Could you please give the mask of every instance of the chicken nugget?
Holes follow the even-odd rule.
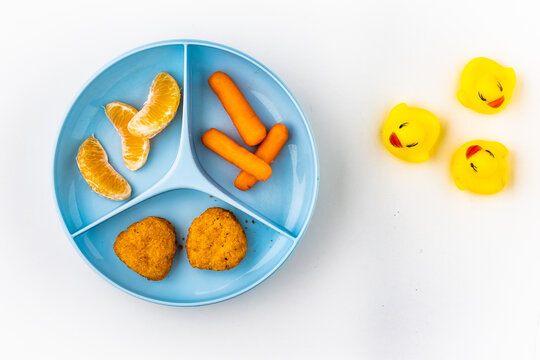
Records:
[[[117,236],[113,248],[118,258],[126,264],[131,269],[140,275],[154,281],[161,280],[165,278],[170,270],[177,247],[175,229],[173,225],[165,219],[151,216],[131,225]]]
[[[243,228],[235,216],[231,211],[216,207],[208,209],[193,221],[189,229],[185,246],[188,258],[192,267],[202,269],[215,270],[219,271],[232,269],[237,266],[246,255],[247,247],[247,240]]]

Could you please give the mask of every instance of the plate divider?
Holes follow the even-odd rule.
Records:
[[[169,191],[181,189],[194,189],[209,194],[234,207],[294,242],[298,241],[298,236],[252,208],[238,200],[219,185],[214,182],[199,165],[195,152],[193,144],[195,140],[191,134],[190,117],[190,82],[189,45],[185,44],[184,53],[184,74],[183,95],[182,122],[179,147],[175,161],[163,178],[146,191],[114,210],[71,234],[74,238],[88,231],[111,218],[146,200]]]

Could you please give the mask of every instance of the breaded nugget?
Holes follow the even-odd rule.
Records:
[[[231,269],[237,266],[246,255],[247,245],[247,240],[244,231],[242,227],[232,212],[218,207],[208,209],[193,221],[189,229],[185,247],[191,266],[195,268],[221,271]]]
[[[173,225],[165,219],[151,216],[129,226],[126,230],[120,233],[117,237],[113,247],[116,254],[128,267],[140,275],[154,281],[161,280],[165,278],[170,270],[177,247],[175,229]]]

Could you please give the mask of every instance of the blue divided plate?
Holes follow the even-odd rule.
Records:
[[[313,135],[306,118],[296,100],[282,82],[264,66],[248,56],[225,46],[201,41],[176,40],[151,44],[136,49],[111,62],[90,79],[77,96],[62,125],[55,150],[53,174],[54,189],[60,218],[69,237],[80,254],[101,276],[119,288],[137,297],[156,303],[178,306],[192,306],[210,304],[234,297],[252,288],[266,279],[288,258],[305,232],[315,207],[319,180],[318,159]],[[190,223],[208,208],[216,206],[231,209],[245,228],[248,244],[246,257],[235,269],[219,272],[195,269],[190,266],[184,249],[177,252],[171,271],[164,280],[156,282],[145,279],[126,267],[114,254],[113,245],[117,235],[131,224],[148,216],[165,217],[175,226],[178,242],[184,245]],[[289,128],[289,140],[273,164],[273,177],[245,192],[236,189],[233,184],[239,170],[203,146],[200,140],[203,133],[214,126],[239,143],[243,143],[227,114],[207,83],[209,76],[219,69],[231,76],[268,129],[275,123],[283,123]],[[176,79],[182,90],[182,100],[175,118],[167,128],[151,140],[151,148],[146,165],[134,172],[127,169],[122,160],[120,137],[104,113],[104,106],[113,101],[121,101],[140,109],[145,101],[152,81],[159,72],[168,72]],[[80,144],[92,134],[102,143],[113,167],[127,179],[133,190],[131,198],[120,202],[108,200],[92,192],[78,171],[75,158]]]

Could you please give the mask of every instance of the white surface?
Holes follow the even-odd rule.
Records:
[[[0,269],[2,288],[0,295],[0,358],[150,358],[233,359],[248,358],[466,359],[537,359],[540,295],[540,241],[538,226],[540,166],[538,144],[540,129],[540,65],[538,5],[532,1],[394,1],[307,2],[275,1],[259,4],[255,1],[107,1],[52,1],[3,3],[0,13],[0,89],[3,162],[0,172]],[[275,72],[295,94],[312,123],[320,151],[321,181],[318,205],[310,229],[293,255],[276,274],[257,288],[231,301],[203,308],[171,308],[143,302],[108,285],[81,260],[64,235],[54,209],[50,180],[51,156],[59,125],[76,91],[103,64],[126,51],[145,43],[174,38],[199,38],[226,44],[252,55]],[[497,196],[479,197],[456,190],[448,174],[448,161],[455,148],[474,137],[501,140],[511,150],[514,173],[510,186]],[[377,136],[381,123],[391,107],[401,101],[432,110],[444,123],[444,136],[435,158],[415,167],[399,162],[384,151]],[[462,65],[475,56],[488,56],[515,68],[519,84],[510,105],[497,116],[481,116],[461,106],[454,95]]]

